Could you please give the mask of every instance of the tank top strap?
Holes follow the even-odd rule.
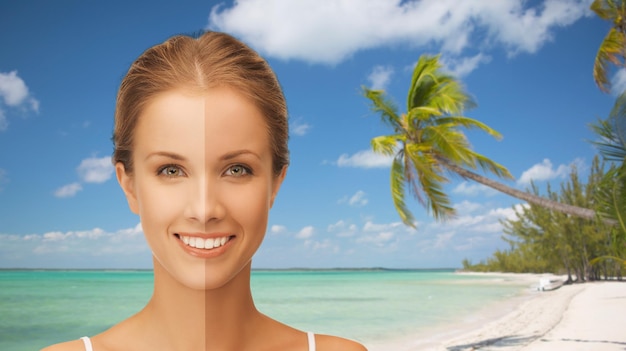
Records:
[[[93,348],[89,337],[86,336],[79,338],[83,341],[85,348],[86,351],[93,351]]]
[[[307,332],[308,342],[308,350],[311,351],[316,351],[315,335],[311,332]]]

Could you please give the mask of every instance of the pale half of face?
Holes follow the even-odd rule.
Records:
[[[132,211],[139,215],[145,236],[156,260],[169,274],[185,286],[197,289],[215,289],[227,284],[248,264],[264,238],[270,209],[284,177],[286,169],[276,177],[272,172],[272,154],[265,119],[257,107],[235,91],[227,88],[216,88],[200,94],[184,90],[176,90],[160,94],[149,102],[140,117],[135,132],[133,153],[134,169],[132,174],[127,174],[121,164],[116,165],[117,175]]]

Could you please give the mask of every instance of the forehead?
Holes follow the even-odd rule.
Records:
[[[258,153],[269,152],[269,138],[266,121],[261,111],[248,99],[230,88],[215,88],[201,93],[192,92],[187,90],[175,90],[162,93],[152,98],[146,105],[139,117],[135,133],[135,151],[154,151],[153,149],[166,149],[173,152],[188,153],[202,150],[208,155],[225,153],[243,149],[250,149]]]

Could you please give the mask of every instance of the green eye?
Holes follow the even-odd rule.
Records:
[[[233,165],[227,169],[226,174],[230,176],[239,177],[245,176],[251,174],[251,170],[248,168],[242,165]]]
[[[178,166],[172,165],[168,165],[163,167],[159,170],[159,175],[162,175],[170,178],[183,176],[185,175],[181,168]]]

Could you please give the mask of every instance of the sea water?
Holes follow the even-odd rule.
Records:
[[[491,277],[459,275],[450,270],[314,270],[258,271],[252,273],[252,290],[257,309],[273,318],[302,330],[318,333],[338,335],[358,340],[365,344],[390,340],[465,318],[489,304],[519,295],[528,287],[520,283],[510,282],[506,284]],[[58,271],[0,270],[0,350],[26,351],[36,350],[51,344],[97,334],[137,312],[146,304],[152,294],[153,280],[152,271]]]

